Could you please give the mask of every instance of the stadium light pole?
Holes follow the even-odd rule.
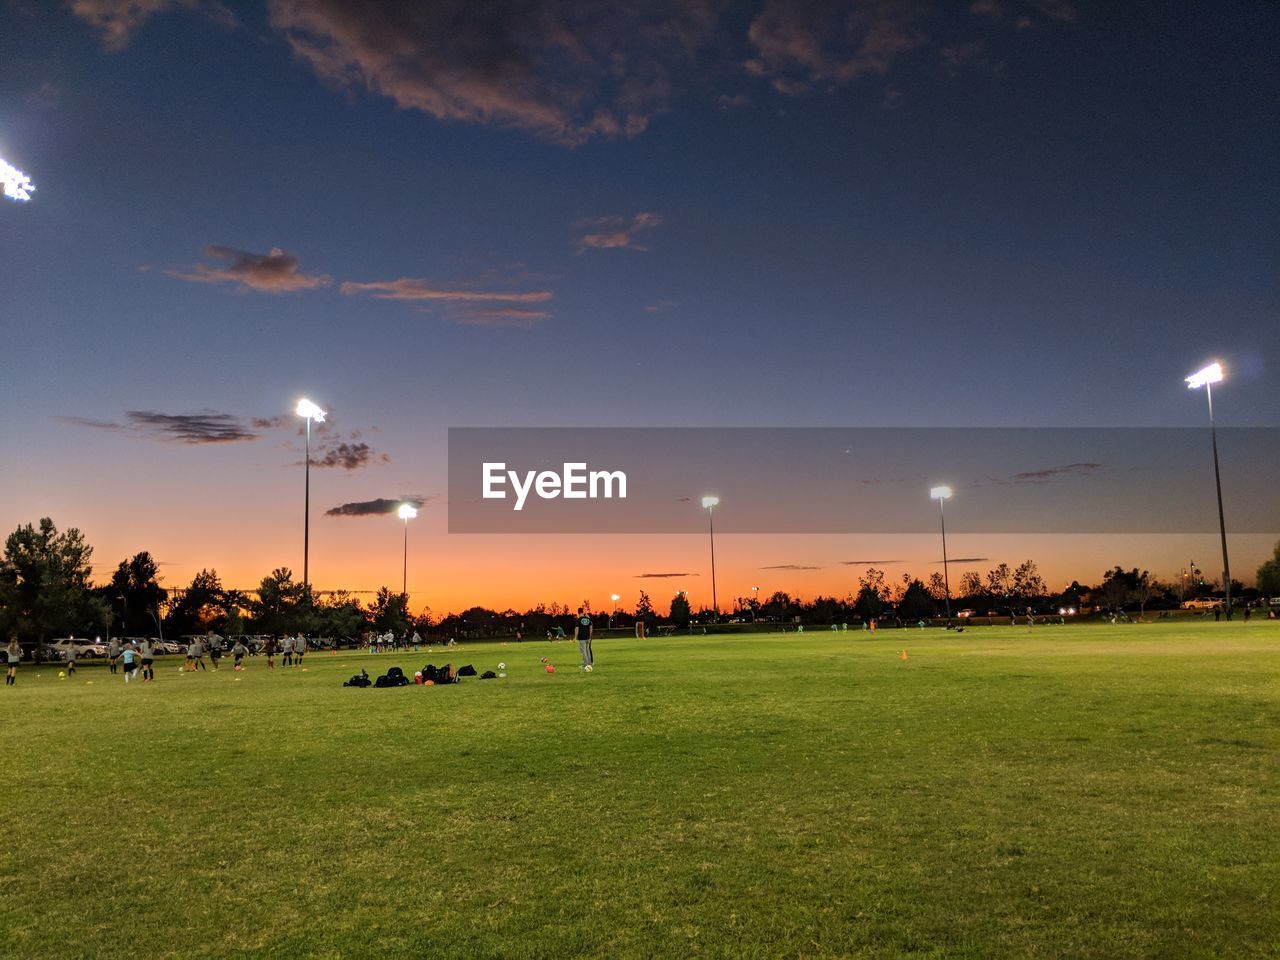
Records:
[[[752,621],[753,623],[757,622],[759,605],[758,601],[760,586],[752,586],[751,588],[753,596]]]
[[[616,607],[617,603],[621,598],[620,594],[612,593],[610,597],[612,605],[611,614],[609,624],[611,628],[616,615]]]
[[[0,157],[0,190],[6,198],[19,202],[28,202],[36,188],[27,175],[10,164]]]
[[[951,617],[948,565],[945,530],[945,519],[944,502],[954,494],[951,487],[943,485],[931,488],[930,497],[939,501],[943,557],[946,614],[949,621]]]
[[[416,517],[418,513],[417,509],[413,505],[408,503],[403,503],[398,510],[398,516],[403,521],[404,529],[404,546],[402,576],[402,594],[407,597],[407,535],[408,521]]]
[[[715,496],[704,496],[701,501],[702,506],[708,511],[710,543],[711,568],[713,592],[713,610],[718,617],[718,606],[716,590],[716,578],[714,544],[714,528],[713,515],[714,507],[720,503],[719,498]]]
[[[306,436],[304,514],[304,552],[303,585],[309,588],[309,480],[311,428],[312,421],[323,423],[327,413],[310,400],[303,398],[298,403],[295,409],[295,413],[306,420]]]
[[[1228,621],[1232,616],[1230,578],[1227,543],[1220,477],[1218,452],[1216,442],[1216,429],[1213,412],[1212,399],[1212,384],[1222,382],[1225,378],[1224,370],[1219,362],[1214,362],[1185,378],[1189,390],[1205,387],[1210,424],[1221,543],[1226,615]]]

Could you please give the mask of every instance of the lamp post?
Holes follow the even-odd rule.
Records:
[[[31,198],[31,193],[35,191],[35,187],[28,176],[0,157],[0,191],[5,197],[20,202],[28,202]]]
[[[714,529],[713,514],[714,508],[720,502],[717,496],[704,496],[701,501],[702,506],[708,511],[710,543],[711,568],[713,592],[713,610],[718,617],[718,606],[716,590],[716,578],[714,544]]]
[[[760,586],[752,586],[751,589],[753,595],[752,618],[752,622],[756,623],[758,619],[759,602],[758,601]]]
[[[304,507],[304,550],[303,583],[304,587],[309,586],[309,480],[311,428],[312,421],[323,423],[327,414],[317,405],[306,398],[299,400],[294,413],[306,419],[305,488]]]
[[[953,494],[952,488],[944,485],[931,488],[929,496],[933,499],[937,499],[939,503],[942,541],[946,614],[949,621],[951,617],[949,582],[945,529],[945,517],[944,504]]]
[[[1212,401],[1212,384],[1221,382],[1225,379],[1224,370],[1219,362],[1215,362],[1185,378],[1189,389],[1196,389],[1203,386],[1206,392],[1210,425],[1221,542],[1226,615],[1228,621],[1232,615],[1230,579],[1227,544],[1220,477],[1218,453],[1216,442],[1216,428],[1214,420]]]
[[[408,503],[403,503],[398,510],[398,515],[404,524],[404,554],[402,574],[402,594],[407,597],[407,533],[408,521],[416,517],[418,513],[417,509],[413,505]]]
[[[616,607],[617,603],[621,598],[620,594],[612,593],[610,596],[612,606],[609,624],[611,628],[616,615]]]

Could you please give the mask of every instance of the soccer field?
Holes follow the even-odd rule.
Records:
[[[808,956],[1273,957],[1280,949],[1280,732],[1280,623],[1250,623],[921,630],[597,641],[595,674],[579,672],[575,644],[467,645],[447,658],[483,671],[506,661],[508,678],[442,687],[343,689],[348,675],[443,662],[442,655],[311,654],[307,671],[267,670],[259,657],[246,670],[182,676],[177,662],[162,662],[154,685],[124,684],[99,664],[59,682],[56,669],[25,667],[3,696],[5,841],[0,851],[0,953],[10,958],[171,956],[758,957]]]

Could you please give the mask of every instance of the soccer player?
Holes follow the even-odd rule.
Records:
[[[76,660],[77,654],[74,646],[68,646],[65,653],[66,663],[66,671],[68,678],[74,676],[76,669]]]
[[[593,630],[593,622],[591,616],[585,613],[583,607],[578,607],[574,636],[578,643],[582,659],[581,669],[593,668],[593,660],[591,642]]]
[[[195,669],[207,671],[207,667],[204,661],[204,644],[202,638],[196,637],[192,641],[188,649],[188,660],[195,665],[188,668],[194,671]]]
[[[303,657],[307,648],[307,642],[305,636],[300,632],[294,641],[295,665],[301,666],[303,662]]]
[[[131,678],[136,677],[137,667],[137,654],[131,641],[126,641],[122,653],[124,680],[126,684],[130,682]]]
[[[209,631],[207,643],[213,670],[217,672],[222,654],[222,638]]]
[[[6,685],[11,686],[16,685],[16,675],[21,656],[21,650],[16,633],[11,633],[9,642],[5,651],[7,664]]]
[[[237,639],[235,644],[232,649],[234,660],[233,666],[235,670],[243,670],[242,661],[244,656],[248,653],[248,649],[244,644],[242,639]],[[273,653],[268,652],[268,663],[270,668]],[[273,640],[268,640],[268,649],[271,650]]]
[[[283,655],[282,666],[287,667],[293,664],[293,642],[292,638],[286,635],[282,641],[282,653]]]
[[[138,654],[141,660],[142,676],[144,684],[145,683],[154,681],[154,670],[153,666],[155,653],[155,644],[148,638],[144,638],[141,643]]]
[[[111,637],[108,642],[109,669],[111,674],[117,674],[118,663],[121,647],[118,638]]]
[[[265,653],[267,660],[268,670],[274,670],[274,659],[277,652],[277,639],[273,634],[267,637],[265,645]]]

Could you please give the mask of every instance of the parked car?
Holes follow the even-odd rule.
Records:
[[[957,614],[957,617],[967,619],[975,615],[975,610],[968,608],[960,610]]]
[[[52,642],[49,646],[58,652],[60,659],[66,659],[67,650],[74,650],[78,659],[89,659],[106,656],[106,646],[100,642],[92,641],[82,638],[62,638]]]
[[[37,664],[59,662],[63,657],[61,651],[46,643],[37,643],[23,646],[22,651],[23,658]]]
[[[1211,598],[1194,598],[1182,602],[1181,609],[1190,610],[1210,610],[1222,606],[1221,601]]]

